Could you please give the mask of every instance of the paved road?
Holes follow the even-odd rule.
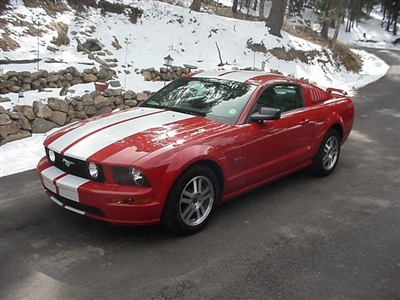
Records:
[[[1,179],[1,270],[1,299],[217,299],[393,299],[400,299],[400,52],[377,51],[378,55],[393,66],[383,79],[360,90],[355,100],[357,118],[351,138],[343,148],[340,164],[332,176],[324,179],[311,177],[303,171],[226,203],[218,211],[206,230],[194,236],[179,239],[158,227],[146,228],[114,227],[76,215],[60,208],[44,196],[34,170]]]

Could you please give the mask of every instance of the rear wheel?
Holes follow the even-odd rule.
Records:
[[[181,235],[187,235],[196,233],[204,228],[211,218],[218,198],[219,192],[216,176],[210,168],[202,165],[196,165],[185,171],[177,180],[174,184],[167,199],[162,216],[162,224],[167,228]]]
[[[331,174],[335,168],[338,162],[340,154],[340,137],[338,133],[335,129],[330,129],[326,134],[320,146],[317,154],[314,159],[314,161],[310,169],[313,174],[320,176],[327,176]]]

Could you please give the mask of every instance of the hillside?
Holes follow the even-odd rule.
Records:
[[[50,71],[63,69],[71,65],[82,71],[92,65],[99,68],[100,64],[77,50],[79,42],[83,43],[89,39],[97,39],[102,47],[101,51],[93,53],[109,63],[116,72],[116,79],[120,80],[123,87],[135,90],[156,90],[163,84],[144,81],[140,73],[141,69],[153,67],[157,69],[163,66],[165,56],[170,55],[174,58],[173,65],[180,66],[187,64],[194,65],[201,69],[216,69],[221,63],[216,46],[220,48],[224,69],[241,68],[260,68],[262,62],[266,62],[266,71],[278,70],[284,74],[315,81],[324,86],[335,84],[350,90],[358,84],[349,84],[349,75],[351,82],[358,83],[362,72],[358,56],[346,51],[346,59],[340,59],[325,47],[309,42],[283,31],[283,38],[279,39],[268,34],[263,22],[247,21],[221,17],[208,13],[196,13],[188,9],[189,1],[181,1],[179,7],[156,1],[123,1],[125,7],[114,12],[107,12],[104,8],[106,1],[101,1],[103,7],[78,7],[70,4],[75,1],[57,0],[58,5],[37,6],[35,1],[24,1],[10,0],[10,5],[0,18],[2,40],[0,46],[3,50],[1,59],[6,60],[31,59],[41,59],[40,63],[8,64],[3,66],[5,71],[34,71],[38,68]],[[348,69],[340,63],[349,60]],[[137,11],[132,23],[131,10]]]

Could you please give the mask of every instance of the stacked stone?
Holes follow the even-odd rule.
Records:
[[[141,73],[146,81],[171,81],[176,79],[182,76],[183,75],[187,74],[191,71],[187,68],[178,66],[173,66],[171,67],[161,67],[159,71],[154,68],[141,69]]]
[[[65,100],[54,98],[48,98],[46,103],[39,101],[34,101],[32,106],[28,105],[18,105],[14,106],[12,111],[7,111],[0,105],[0,144],[2,145],[6,143],[28,137],[35,133],[44,133],[56,127],[59,127],[75,121],[83,120],[91,117],[109,113],[116,109],[124,110],[138,105],[149,97],[151,93],[148,91],[137,93],[131,90],[124,91],[123,89],[107,89],[103,92],[95,91],[80,96],[70,97]]]
[[[0,78],[0,94],[13,93],[17,93],[21,91],[38,90],[40,91],[46,88],[56,88],[69,87],[77,84],[94,82],[99,81],[106,81],[111,79],[115,74],[114,70],[103,68],[99,70],[95,67],[86,69],[82,72],[78,72],[76,68],[72,66],[57,72],[49,72],[45,70],[41,70],[36,72],[23,71],[23,72],[10,71],[4,74]]]

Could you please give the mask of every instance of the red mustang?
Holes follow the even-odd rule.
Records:
[[[174,81],[153,95],[139,107],[73,124],[49,136],[44,143],[46,153],[37,166],[40,179],[49,197],[59,205],[74,212],[114,224],[131,225],[147,225],[161,222],[168,228],[180,234],[191,234],[199,231],[207,224],[218,204],[238,195],[306,167],[321,176],[329,175],[337,165],[341,146],[346,140],[352,128],[354,116],[354,107],[352,101],[343,91],[335,89],[323,90],[311,83],[278,75],[254,72],[234,71],[215,71],[192,74]]]

